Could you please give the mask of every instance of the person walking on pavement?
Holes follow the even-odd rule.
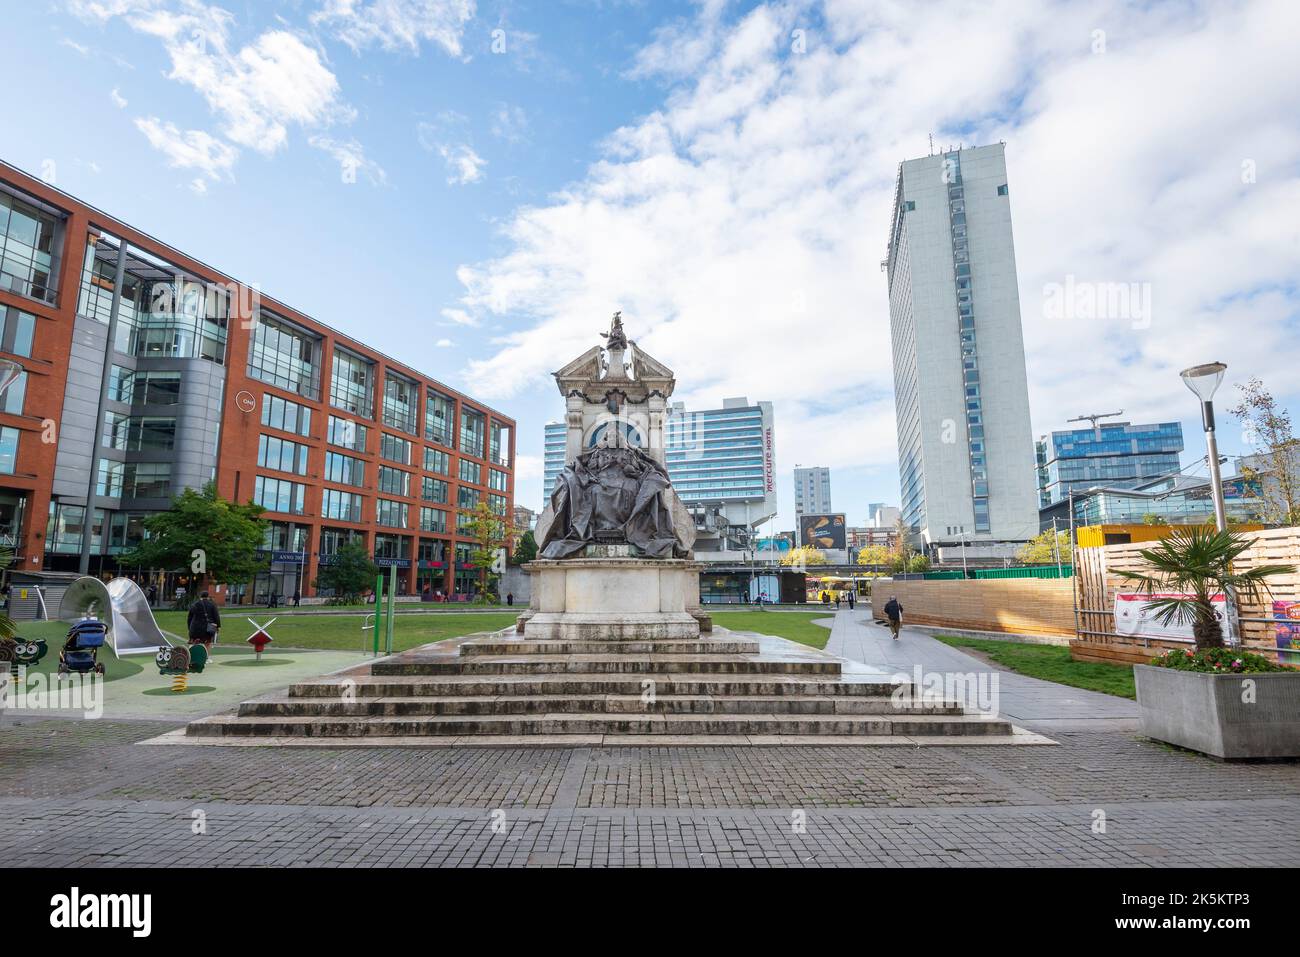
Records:
[[[852,589],[847,593],[847,597],[850,611],[854,611],[856,603],[855,593]]]
[[[888,622],[889,628],[893,639],[898,640],[901,623],[901,616],[903,608],[894,595],[891,595],[883,610]]]
[[[210,649],[217,637],[221,622],[219,612],[207,591],[202,591],[199,598],[190,605],[187,618],[187,629],[190,642],[200,644]]]

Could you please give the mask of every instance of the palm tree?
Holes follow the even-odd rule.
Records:
[[[1239,573],[1233,570],[1233,562],[1254,545],[1253,540],[1231,531],[1221,532],[1210,526],[1191,526],[1177,529],[1155,547],[1139,553],[1149,567],[1149,571],[1117,571],[1120,576],[1137,584],[1141,593],[1151,597],[1144,607],[1154,610],[1156,619],[1161,625],[1191,621],[1197,651],[1224,646],[1222,627],[1215,615],[1212,601],[1215,595],[1234,593],[1254,604],[1270,593],[1267,581],[1272,576],[1294,572],[1295,567],[1287,565],[1261,565]],[[1176,596],[1155,595],[1172,591]]]

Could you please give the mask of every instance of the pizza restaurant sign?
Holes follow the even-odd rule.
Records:
[[[1149,607],[1152,600],[1164,598],[1189,598],[1193,596],[1180,593],[1156,593],[1149,595],[1142,593],[1120,592],[1115,595],[1115,629],[1117,633],[1135,637],[1179,641],[1194,642],[1191,620],[1175,620],[1166,625],[1157,620],[1157,610]],[[1225,595],[1217,594],[1211,597],[1212,607],[1226,637],[1228,633]]]

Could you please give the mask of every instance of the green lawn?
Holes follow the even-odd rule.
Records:
[[[1135,699],[1136,695],[1132,666],[1073,661],[1068,647],[941,635],[934,635],[936,639],[953,647],[966,648],[979,652],[994,662],[1014,672],[1064,685]]]
[[[719,626],[736,631],[751,631],[785,638],[819,649],[824,649],[831,634],[830,629],[813,624],[814,620],[828,618],[828,612],[740,611],[715,610],[715,606],[705,606],[705,609]]]
[[[270,649],[283,648],[359,651],[373,648],[373,621],[362,614],[346,615],[278,615],[279,609],[223,609],[220,643],[245,645],[246,638],[254,631],[247,618],[263,623],[274,617],[278,619],[268,630],[275,641]],[[482,631],[495,631],[513,624],[519,613],[505,612],[396,615],[394,621],[394,651],[400,651],[449,638]],[[156,613],[156,619],[163,630],[179,635],[186,634],[186,613],[165,611]],[[381,628],[380,643],[383,651],[385,637]],[[372,624],[363,632],[363,624],[366,620]]]

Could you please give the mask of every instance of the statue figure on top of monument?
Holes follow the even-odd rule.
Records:
[[[613,350],[626,350],[628,346],[628,341],[624,332],[621,317],[621,310],[614,314],[610,331],[606,333],[600,333],[601,337],[606,339],[606,348]]]

